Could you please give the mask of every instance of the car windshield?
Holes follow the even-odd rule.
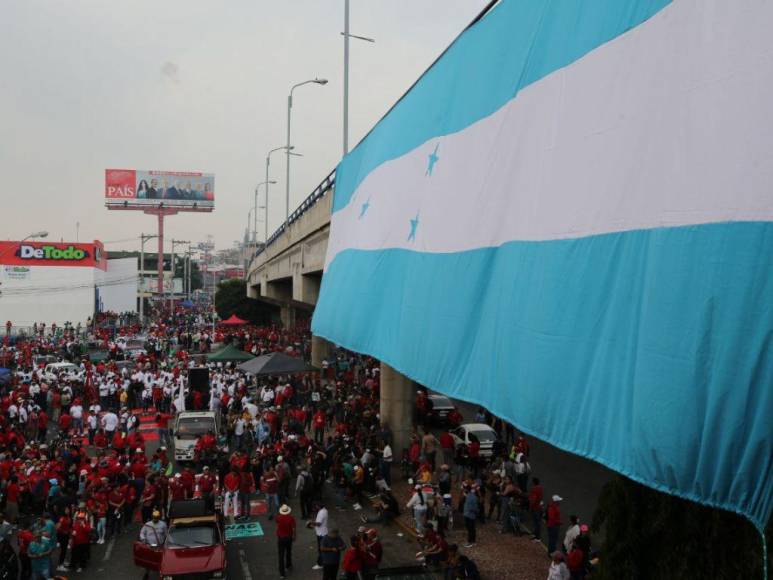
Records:
[[[493,431],[485,430],[471,430],[470,433],[476,437],[481,444],[486,443],[491,443],[496,439],[496,435]]]
[[[213,527],[209,526],[184,526],[182,527],[172,527],[169,531],[167,539],[167,546],[173,548],[188,548],[202,546],[210,546],[215,544],[215,531]]]
[[[454,406],[449,399],[445,397],[434,397],[430,399],[432,404],[433,408],[450,408]]]
[[[187,439],[196,438],[204,434],[209,430],[215,430],[215,423],[212,417],[201,416],[203,417],[189,417],[181,418],[178,425],[176,434],[178,438]]]

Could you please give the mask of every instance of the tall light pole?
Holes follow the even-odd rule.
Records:
[[[278,183],[274,180],[267,180],[256,185],[254,194],[253,217],[254,222],[253,233],[253,240],[257,246],[257,224],[258,222],[257,213],[260,208],[258,205],[258,195],[260,186],[265,185],[267,189],[269,184],[274,184]]]
[[[343,103],[343,155],[345,156],[348,152],[348,112],[349,90],[349,37],[373,43],[375,40],[371,38],[360,36],[350,34],[350,28],[349,24],[350,20],[350,0],[345,0],[344,32],[342,34],[344,37],[344,58]]]
[[[297,88],[309,84],[327,85],[328,79],[313,78],[296,84],[291,87],[288,97],[287,112],[287,129],[286,152],[286,221],[289,220],[290,177],[291,136],[291,114],[293,102],[293,91]]]
[[[269,175],[270,157],[272,153],[282,150],[287,149],[287,145],[275,148],[269,151],[266,157],[266,169],[265,180],[266,188],[265,186],[266,194],[265,211],[264,215],[265,219],[264,244],[264,248],[268,238],[268,217],[269,195],[269,185],[271,182],[269,179]],[[292,149],[293,147],[288,148]]]
[[[170,296],[169,302],[170,310],[170,316],[174,317],[174,297],[175,291],[174,287],[175,265],[175,245],[181,245],[190,244],[190,241],[176,240],[172,238],[171,245],[171,263],[170,267],[171,273]]]

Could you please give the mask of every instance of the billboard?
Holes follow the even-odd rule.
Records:
[[[107,256],[101,242],[97,241],[90,243],[55,243],[26,241],[22,242],[9,242],[0,242],[0,263],[5,266],[53,266],[86,267],[98,268],[103,270],[107,269]]]
[[[140,277],[139,291],[145,293],[158,294],[158,277],[148,276]],[[183,282],[182,278],[174,278],[173,282],[169,277],[163,277],[163,292],[167,293],[171,292],[175,294],[181,294],[183,291]]]
[[[200,172],[181,172],[115,169],[107,169],[105,173],[105,202],[108,209],[148,209],[160,207],[173,208],[183,211],[212,211],[214,207],[214,175]]]

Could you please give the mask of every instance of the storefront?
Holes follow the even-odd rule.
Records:
[[[133,267],[125,260],[109,261],[101,242],[81,243],[72,243],[26,242],[0,242],[0,321],[10,321],[14,328],[27,328],[36,323],[56,324],[60,326],[67,322],[84,324],[97,311],[110,306],[132,310],[136,309],[137,277],[136,259]]]

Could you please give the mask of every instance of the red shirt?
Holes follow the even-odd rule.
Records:
[[[88,523],[79,521],[73,525],[72,535],[73,545],[79,545],[86,544],[90,543],[90,536],[92,528]]]
[[[362,562],[358,548],[350,547],[344,554],[342,564],[343,571],[351,573],[356,573],[362,571]]]
[[[276,533],[277,537],[286,538],[290,538],[294,537],[296,528],[296,522],[294,516],[281,514],[276,516]]]
[[[443,449],[449,449],[454,450],[454,440],[450,433],[445,432],[441,434],[439,440],[440,444]]]
[[[7,494],[6,498],[7,502],[18,503],[18,496],[20,491],[18,483],[10,483],[7,488],[6,493]]]
[[[540,511],[541,507],[540,505],[542,501],[543,495],[543,489],[541,485],[534,485],[529,492],[529,507],[530,511]]]
[[[241,479],[238,473],[231,471],[225,476],[224,481],[224,485],[227,491],[235,492],[239,490],[240,484]]]
[[[549,502],[547,509],[547,527],[561,526],[561,516],[560,509],[558,504],[554,502]]]

